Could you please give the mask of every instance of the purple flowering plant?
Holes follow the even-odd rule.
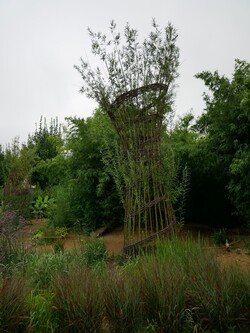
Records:
[[[20,253],[20,248],[17,243],[16,231],[27,224],[27,221],[23,217],[19,216],[18,212],[13,210],[14,211],[5,211],[0,214],[0,272],[5,272],[7,266],[12,262],[18,260]]]

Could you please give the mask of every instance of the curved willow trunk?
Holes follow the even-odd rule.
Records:
[[[162,167],[160,150],[160,146],[163,120],[167,106],[166,102],[167,86],[159,83],[155,83],[132,90],[119,96],[107,111],[120,138],[123,153],[121,162],[123,171],[122,175],[125,186],[125,194],[123,192],[125,216],[125,235],[124,240],[125,246],[127,246],[146,239],[152,235],[175,223],[175,215],[162,176]]]

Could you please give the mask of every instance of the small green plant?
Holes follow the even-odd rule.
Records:
[[[147,323],[146,332],[152,333],[156,333],[157,331],[157,323],[153,320],[147,320]]]
[[[35,218],[42,218],[47,216],[47,213],[50,206],[54,203],[54,199],[48,197],[50,196],[46,195],[43,197],[40,195],[39,194],[36,200],[32,202],[32,214],[33,214]]]
[[[214,231],[212,235],[211,236],[212,239],[215,244],[219,246],[224,245],[225,245],[227,240],[229,240],[228,238],[227,229],[223,228],[218,231]]]
[[[67,228],[63,227],[58,227],[54,228],[55,232],[55,236],[59,237],[63,239],[67,236],[68,232]]]
[[[101,238],[95,238],[97,239],[92,239],[89,241],[85,241],[82,245],[83,254],[85,259],[86,265],[89,266],[93,266],[99,263],[103,263],[106,262],[107,258],[107,254],[106,247],[104,240]]]
[[[67,228],[63,227],[61,228],[57,227],[55,228],[44,226],[42,226],[32,233],[32,242],[37,245],[42,244],[50,244],[56,242],[56,240],[60,239],[64,239],[67,236],[68,232]]]
[[[59,253],[62,252],[60,253],[64,252],[64,244],[63,240],[56,240],[53,246],[53,249],[55,253]]]

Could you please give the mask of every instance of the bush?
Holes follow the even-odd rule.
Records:
[[[27,254],[26,262],[27,262],[24,268],[24,274],[27,279],[32,284],[33,288],[38,289],[49,288],[53,279],[59,274],[63,273],[67,274],[68,273],[76,268],[82,267],[83,269],[86,268],[86,261],[83,253],[80,249],[77,249],[69,251],[61,252],[63,251],[55,252],[43,252],[35,251]]]
[[[215,244],[215,245],[222,246],[220,245],[224,245],[226,244],[226,240],[230,240],[228,239],[227,230],[227,229],[224,228],[214,232],[213,233],[211,236],[212,239]]]
[[[106,246],[104,240],[101,238],[95,238],[97,239],[92,239],[89,241],[85,241],[82,245],[83,257],[84,255],[85,262],[87,266],[93,266],[99,263],[103,263],[107,261],[107,255]]]
[[[15,232],[20,228],[21,228],[26,225],[27,221],[21,216],[19,215],[17,211],[13,210],[9,210],[11,211],[5,211],[0,214],[0,234],[4,234],[6,237],[11,238],[15,238]]]
[[[27,279],[31,282],[32,286],[36,289],[48,288],[50,285],[53,278],[58,274],[63,272],[67,273],[72,265],[73,259],[73,254],[69,253],[55,253],[51,252],[47,253],[32,252],[27,257],[27,264],[25,268],[25,275]]]

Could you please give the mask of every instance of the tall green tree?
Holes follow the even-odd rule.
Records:
[[[94,115],[86,120],[77,118],[69,118],[69,123],[67,139],[67,144],[70,175],[70,179],[66,185],[70,194],[68,198],[69,202],[69,216],[68,223],[72,226],[77,223],[82,228],[88,231],[93,230],[100,226],[113,226],[121,223],[123,214],[119,194],[115,186],[110,170],[110,166],[105,163],[105,157],[108,153],[108,150],[117,145],[117,136],[108,117],[98,109]]]
[[[214,173],[214,178],[216,182],[214,185],[214,193],[219,193],[225,198],[229,198],[234,206],[234,212],[246,222],[249,222],[250,216],[250,179],[249,172],[250,150],[250,101],[249,97],[250,79],[250,64],[245,61],[236,60],[235,65],[234,72],[231,79],[221,76],[217,71],[213,73],[209,72],[203,72],[196,75],[197,78],[202,79],[210,92],[203,95],[206,103],[206,108],[205,112],[197,122],[197,129],[206,136],[206,141],[203,147],[206,152],[210,155],[210,168]]]
[[[46,120],[41,117],[39,125],[34,134],[30,135],[28,139],[28,148],[35,150],[35,159],[33,165],[31,179],[33,184],[39,186],[43,191],[48,187],[54,186],[59,183],[65,177],[67,170],[67,163],[63,153],[64,140],[63,139],[62,126],[58,123],[57,119],[52,119],[49,125],[47,124]]]

